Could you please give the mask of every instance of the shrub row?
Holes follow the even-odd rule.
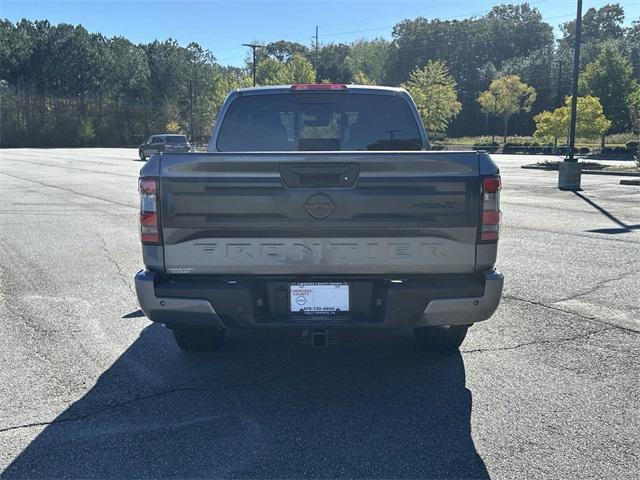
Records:
[[[554,148],[552,145],[516,145],[508,143],[503,146],[501,152],[507,154],[543,154],[550,155],[554,154],[561,155],[565,155],[568,151],[568,147],[562,146]],[[574,147],[574,154],[584,155],[588,155],[592,153],[601,155],[632,156],[637,152],[637,147],[609,147],[592,149],[588,147]],[[495,153],[500,147],[496,144],[479,143],[472,146],[473,150],[485,150],[491,153]]]
[[[493,154],[499,150],[503,153],[514,154],[550,154],[566,155],[568,147],[562,146],[554,148],[552,143],[539,142],[529,137],[509,137],[507,143],[503,144],[501,151],[499,143],[486,137],[479,137],[476,142],[471,145],[471,148],[475,150],[483,150]],[[630,140],[626,142],[625,147],[610,147],[600,148],[578,147],[574,148],[574,153],[581,155],[595,154],[633,157],[638,151],[639,140]],[[432,149],[436,150],[440,150],[447,147],[432,137],[436,141],[432,143]]]
[[[599,150],[600,154],[607,155],[621,155],[626,156],[635,154],[635,149],[633,149],[626,147],[605,147]]]
[[[486,151],[490,153],[495,153],[499,148],[499,144],[497,143],[498,142],[486,140],[488,141],[483,141],[477,142],[472,145],[472,149],[477,150],[482,150]]]

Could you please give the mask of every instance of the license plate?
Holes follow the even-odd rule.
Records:
[[[298,312],[308,314],[335,314],[339,312],[349,312],[349,285],[346,283],[317,283],[302,283],[290,285],[290,308],[291,312]]]

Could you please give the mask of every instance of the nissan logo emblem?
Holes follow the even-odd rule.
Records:
[[[327,195],[322,193],[317,193],[308,198],[304,204],[305,211],[312,217],[316,219],[324,219],[330,216],[335,210],[337,206],[333,200]]]

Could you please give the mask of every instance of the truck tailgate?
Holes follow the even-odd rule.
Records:
[[[298,152],[171,154],[160,157],[160,196],[165,268],[169,274],[243,274],[288,275],[469,273],[474,271],[479,208],[478,155],[474,152]]]

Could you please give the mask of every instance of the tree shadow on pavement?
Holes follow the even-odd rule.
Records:
[[[166,329],[154,324],[144,329],[138,338],[98,380],[94,387],[47,426],[3,472],[3,478],[86,477],[170,477],[297,478],[301,477],[456,478],[488,478],[487,469],[475,449],[470,433],[471,393],[465,387],[465,369],[460,353],[444,357],[430,357],[416,347],[407,332],[374,332],[356,335],[340,332],[340,343],[322,350],[303,345],[295,333],[257,332],[235,332],[225,348],[215,353],[194,355],[178,351]]]

